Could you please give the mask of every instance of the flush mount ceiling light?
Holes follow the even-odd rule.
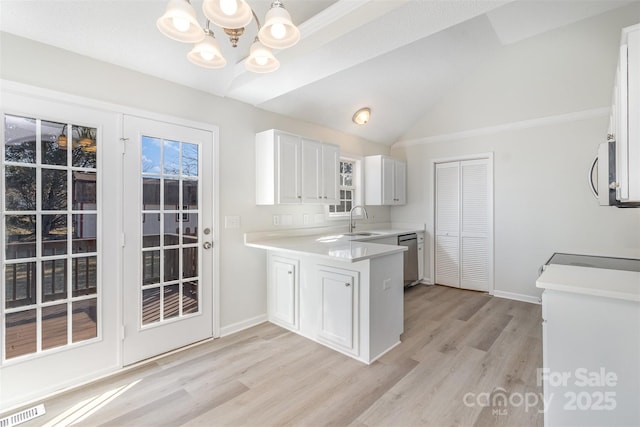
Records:
[[[204,30],[198,23],[196,13],[189,0],[169,0],[164,13],[157,21],[157,28],[166,36],[174,40],[186,43],[196,43],[187,56],[192,63],[207,68],[223,68],[227,63],[222,55],[219,46],[209,26],[210,22],[220,27],[229,37],[231,44],[235,48],[246,27],[254,18],[258,31],[244,64],[247,70],[258,73],[272,72],[279,68],[279,62],[273,54],[271,49],[284,49],[294,45],[300,40],[300,32],[293,23],[289,14],[280,0],[274,0],[265,18],[265,24],[262,28],[254,10],[243,0],[204,0],[202,10],[207,19]]]
[[[360,125],[365,124],[369,121],[371,110],[367,107],[359,109],[353,116],[351,120],[355,123]]]

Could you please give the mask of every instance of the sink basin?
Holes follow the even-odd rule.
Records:
[[[380,234],[381,233],[365,232],[355,232],[351,233],[346,233],[343,235],[350,236],[371,236]]]

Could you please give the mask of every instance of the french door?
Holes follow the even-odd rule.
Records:
[[[2,91],[0,158],[0,283],[0,411],[8,406],[88,380],[117,368],[119,339],[118,296],[118,243],[109,237],[118,227],[118,216],[105,215],[105,207],[116,208],[119,204],[118,185],[104,185],[119,180],[120,156],[111,141],[116,139],[117,114],[110,113],[60,101],[37,98],[14,92]]]
[[[124,210],[123,227],[124,233],[123,288],[124,331],[123,364],[127,365],[213,336],[213,132],[131,116],[124,116],[124,186],[123,190]]]

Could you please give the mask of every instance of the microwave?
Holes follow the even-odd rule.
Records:
[[[640,202],[623,202],[617,199],[617,191],[618,185],[616,171],[616,140],[610,140],[600,144],[598,148],[598,153],[591,166],[589,173],[589,182],[592,193],[601,206],[632,207],[640,207]]]

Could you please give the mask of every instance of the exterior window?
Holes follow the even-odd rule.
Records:
[[[329,218],[341,218],[348,217],[351,208],[359,203],[360,195],[360,178],[359,173],[360,169],[358,159],[341,158],[340,162],[339,175],[340,173],[339,184],[339,204],[329,206]]]

